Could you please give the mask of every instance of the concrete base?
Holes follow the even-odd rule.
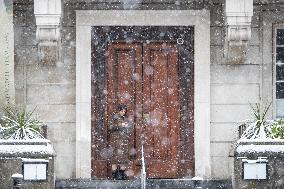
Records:
[[[50,143],[50,141],[42,139],[43,140],[32,140],[28,141],[22,140],[18,141],[8,140],[0,140],[0,189],[11,189],[13,186],[13,182],[12,175],[17,173],[23,175],[23,162],[34,162],[36,163],[41,162],[48,162],[47,173],[47,180],[22,180],[21,189],[49,189],[54,188],[54,182],[55,178],[54,171],[54,161],[55,153]]]
[[[234,188],[256,189],[279,188],[284,188],[284,155],[283,156],[284,148],[284,142],[249,142],[245,143],[240,143],[238,147],[236,148],[235,152],[234,163],[234,167],[233,184]],[[243,173],[245,171],[243,165],[243,161],[247,162],[250,161],[252,163],[260,158],[260,157],[265,159],[267,164],[266,173],[266,179],[252,179],[250,176],[249,179],[245,179]],[[246,172],[252,172],[252,175],[261,172],[258,170],[253,169]]]
[[[199,181],[201,180],[179,179],[148,179],[146,187],[148,189],[171,189],[175,188],[184,189],[205,188],[210,189],[232,189],[232,184],[230,180],[207,180]],[[107,188],[116,189],[136,189],[141,188],[140,180],[115,181],[113,180],[99,180],[79,179],[70,179],[66,180],[57,180],[55,185],[56,185],[55,189],[61,189],[66,188],[70,189],[74,188],[79,189],[87,188],[94,189],[109,189]]]

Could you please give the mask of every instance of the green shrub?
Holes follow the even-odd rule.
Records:
[[[40,129],[42,125],[42,122],[35,118],[33,116],[35,109],[32,111],[28,111],[25,107],[17,108],[13,106],[4,106],[6,107],[2,108],[3,112],[3,116],[1,117],[0,124],[0,138],[3,139],[9,139],[22,140],[38,138],[43,138],[43,137],[40,133]]]
[[[284,121],[281,119],[277,119],[279,120],[275,120],[275,122],[271,127],[271,138],[273,138],[284,139]]]

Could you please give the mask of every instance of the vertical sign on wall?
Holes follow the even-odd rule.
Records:
[[[11,104],[15,103],[15,99],[14,76],[14,41],[13,18],[13,0],[0,0],[0,23],[1,27],[0,34],[0,45],[1,43],[0,50],[0,104]]]

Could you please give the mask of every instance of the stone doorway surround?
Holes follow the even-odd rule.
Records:
[[[208,10],[77,10],[76,13],[76,178],[91,178],[91,30],[92,26],[193,26],[194,28],[194,109],[194,124],[195,172],[195,176],[206,178],[210,178],[211,173],[210,156],[210,15]]]

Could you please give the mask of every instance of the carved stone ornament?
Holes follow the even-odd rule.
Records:
[[[61,0],[34,0],[34,13],[35,15],[37,28],[36,33],[36,38],[40,46],[57,46],[57,42],[59,41],[60,37],[60,24],[61,20],[62,10]]]
[[[244,60],[246,54],[248,41],[251,39],[251,21],[253,14],[253,0],[226,0],[226,6],[225,11],[226,15],[227,33],[225,45],[225,54],[227,57],[227,62],[237,62],[241,63],[245,61]]]

